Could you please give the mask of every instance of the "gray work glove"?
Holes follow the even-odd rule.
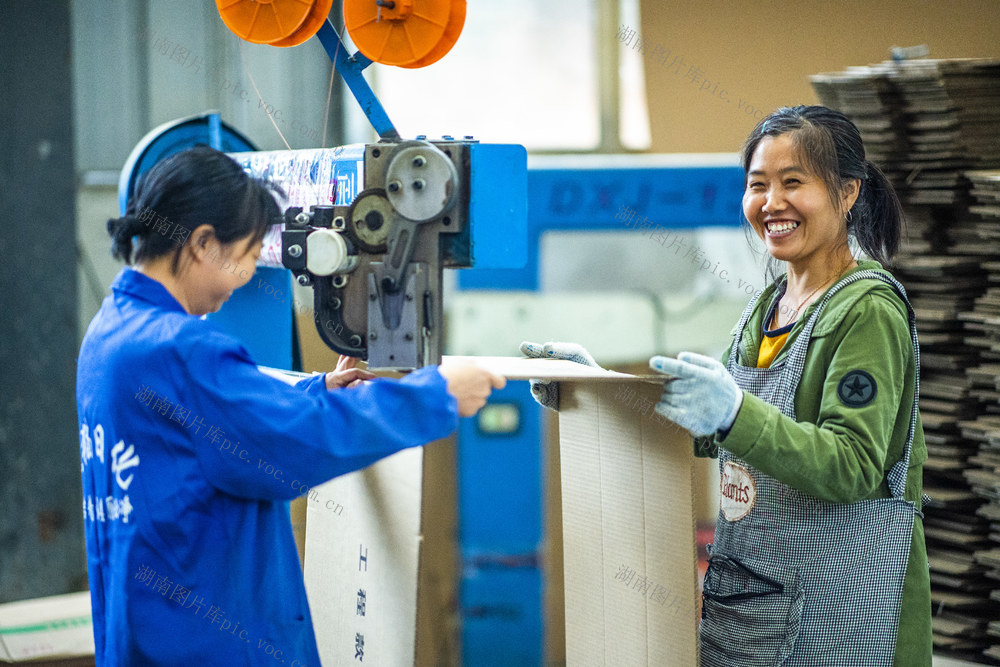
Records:
[[[597,368],[601,368],[583,346],[574,343],[558,342],[548,342],[543,345],[526,341],[521,343],[519,349],[522,354],[529,358],[549,358],[567,360]],[[542,406],[557,411],[559,408],[559,383],[554,381],[530,380],[530,385],[533,398]]]
[[[649,364],[653,370],[672,377],[665,384],[661,398],[654,410],[686,429],[694,436],[706,436],[714,434],[721,429],[729,430],[734,422],[742,403],[743,393],[725,366],[716,359],[691,352],[681,352],[676,359],[660,356],[651,357]]]

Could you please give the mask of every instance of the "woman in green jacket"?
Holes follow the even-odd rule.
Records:
[[[693,433],[698,453],[720,459],[721,504],[705,582],[701,630],[702,665],[931,665],[930,584],[921,517],[922,467],[927,451],[917,408],[919,357],[913,311],[902,286],[884,269],[898,248],[902,219],[897,197],[879,169],[866,160],[860,133],[848,117],[822,106],[801,106],[777,110],[758,123],[741,152],[746,178],[743,206],[744,216],[773,259],[786,262],[787,271],[751,300],[733,331],[733,342],[720,361],[684,351],[676,359],[653,357],[650,367],[669,376],[656,411]],[[563,356],[587,363],[590,357],[577,345],[522,345],[528,355]],[[536,382],[532,388],[540,402],[554,408],[555,388]],[[848,241],[851,236],[871,260],[855,260]]]

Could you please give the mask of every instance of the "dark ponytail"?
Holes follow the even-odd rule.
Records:
[[[862,180],[858,198],[851,210],[851,220],[848,225],[848,232],[852,233],[865,253],[885,266],[890,266],[893,258],[898,250],[901,239],[903,224],[903,215],[899,199],[892,185],[878,166],[866,160],[864,164],[866,176]]]
[[[141,234],[142,225],[134,215],[127,214],[121,218],[109,219],[107,223],[107,230],[112,239],[111,253],[113,257],[129,263],[132,252],[132,237]]]
[[[842,113],[822,106],[780,107],[760,121],[744,144],[741,154],[742,163],[746,174],[758,144],[766,136],[777,136],[790,133],[802,163],[824,181],[834,207],[839,208],[840,196],[850,180],[860,179],[860,188],[857,200],[849,212],[844,212],[847,217],[847,231],[869,257],[888,267],[899,247],[902,234],[903,216],[899,200],[891,184],[879,168],[867,160],[860,133],[852,121]]]
[[[217,240],[224,245],[249,238],[255,242],[262,239],[270,225],[280,221],[280,211],[274,195],[283,195],[280,189],[266,181],[252,178],[233,160],[224,154],[206,146],[200,146],[174,154],[157,163],[140,179],[122,218],[108,220],[107,230],[112,239],[111,255],[130,264],[173,254],[172,272],[176,273],[181,251],[192,231],[202,224],[212,225]],[[133,257],[133,239],[139,240]]]

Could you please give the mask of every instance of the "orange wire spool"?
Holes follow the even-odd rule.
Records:
[[[325,22],[332,8],[334,0],[318,0],[313,3],[313,7],[302,26],[289,37],[270,44],[273,46],[280,47],[287,47],[296,46],[303,43],[316,34]]]
[[[463,29],[466,16],[466,0],[453,3],[450,17],[442,38],[430,53],[413,64],[403,66],[409,68],[418,68],[427,66],[439,60],[448,53],[457,41]]]
[[[464,25],[466,10],[466,0],[344,0],[344,15],[346,28],[353,42],[366,57],[375,62],[409,68],[423,67],[432,64],[447,54],[456,42]]]
[[[216,0],[217,8],[223,21],[232,32],[244,40],[252,43],[291,46],[306,40],[318,31],[332,6],[332,0]],[[315,13],[322,10],[323,3],[328,6],[326,12],[320,20],[316,20]],[[306,32],[307,25],[315,27],[310,34]]]

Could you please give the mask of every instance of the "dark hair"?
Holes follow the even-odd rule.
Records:
[[[840,208],[840,195],[850,179],[860,179],[860,188],[857,200],[847,214],[847,233],[852,235],[865,253],[885,266],[889,265],[897,251],[902,233],[903,216],[899,200],[891,184],[879,168],[867,160],[861,136],[853,122],[842,113],[823,106],[797,106],[779,108],[761,120],[744,143],[741,153],[741,160],[745,173],[749,172],[750,162],[759,143],[766,136],[774,137],[790,133],[802,164],[824,181],[834,208]]]
[[[172,155],[159,162],[143,175],[127,205],[125,216],[107,221],[107,230],[112,239],[112,255],[128,264],[173,254],[172,272],[176,272],[182,247],[193,230],[203,224],[211,225],[220,243],[226,244],[250,237],[255,243],[263,238],[269,225],[279,222],[280,210],[274,196],[283,194],[280,189],[266,181],[249,177],[235,161],[224,154],[207,146],[199,146]],[[133,237],[140,238],[133,258]]]

